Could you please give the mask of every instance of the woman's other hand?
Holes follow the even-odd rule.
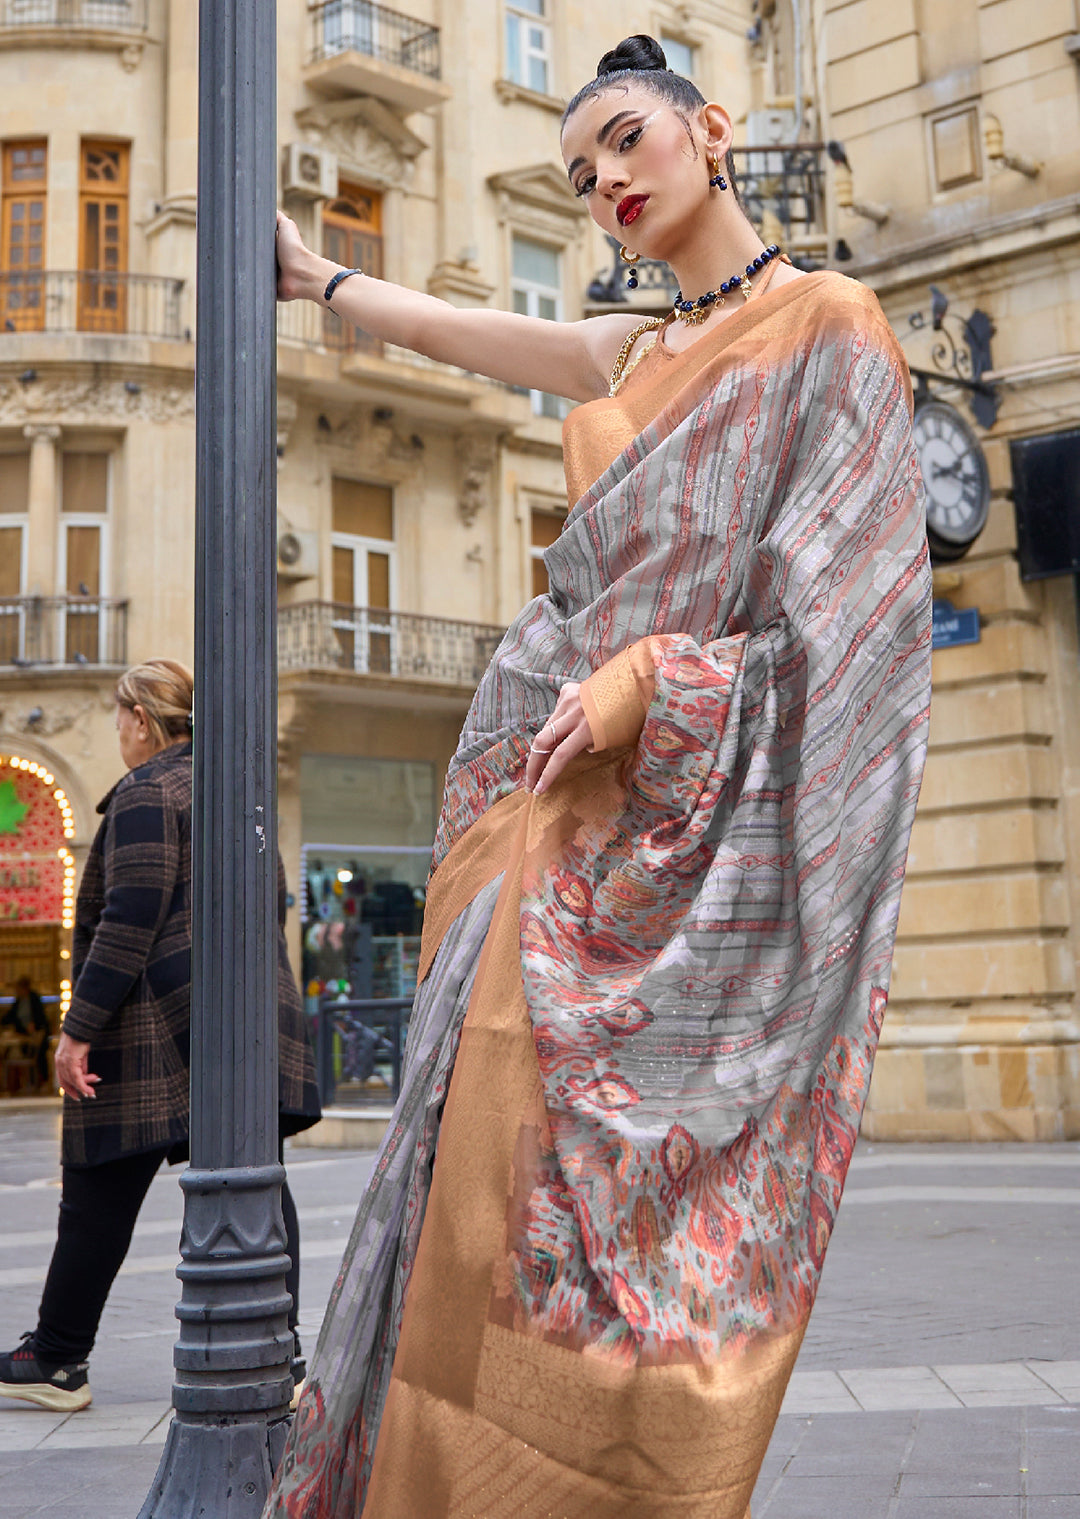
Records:
[[[280,301],[289,301],[302,298],[320,298],[330,275],[339,267],[312,253],[304,243],[296,223],[282,211],[277,210],[276,249],[278,274],[277,295]]]
[[[65,1094],[79,1100],[83,1098],[94,1098],[96,1094],[94,1087],[100,1080],[100,1076],[88,1072],[88,1058],[91,1047],[89,1043],[76,1040],[61,1032],[55,1054],[55,1071],[58,1084]]]
[[[525,781],[527,789],[539,794],[550,788],[573,758],[592,749],[593,736],[580,699],[580,683],[572,682],[562,686],[554,713],[536,737],[531,747],[526,769]]]

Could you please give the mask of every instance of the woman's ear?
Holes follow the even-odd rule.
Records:
[[[710,102],[702,108],[703,123],[706,134],[706,145],[709,152],[723,159],[732,145],[733,127],[730,116],[722,106]]]
[[[139,737],[144,739],[149,737],[149,726],[147,716],[144,707],[140,704],[136,703],[131,709],[134,716],[139,725]]]

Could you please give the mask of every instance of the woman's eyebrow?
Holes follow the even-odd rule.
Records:
[[[596,141],[597,146],[601,146],[613,128],[626,118],[638,114],[634,110],[625,109],[617,113],[604,124],[597,134]],[[577,169],[586,162],[585,157],[580,155],[572,161],[567,170],[568,177],[572,178]]]

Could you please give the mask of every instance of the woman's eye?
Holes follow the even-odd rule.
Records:
[[[589,176],[579,182],[576,191],[576,196],[582,197],[590,193],[595,189],[596,181],[595,176]]]
[[[636,145],[642,134],[643,126],[637,126],[629,131],[621,139],[619,143],[619,151],[624,152]]]

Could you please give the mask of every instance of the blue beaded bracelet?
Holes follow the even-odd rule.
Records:
[[[334,292],[339,284],[351,275],[364,273],[361,268],[353,268],[338,271],[329,281],[324,292],[324,301],[328,305]]]

